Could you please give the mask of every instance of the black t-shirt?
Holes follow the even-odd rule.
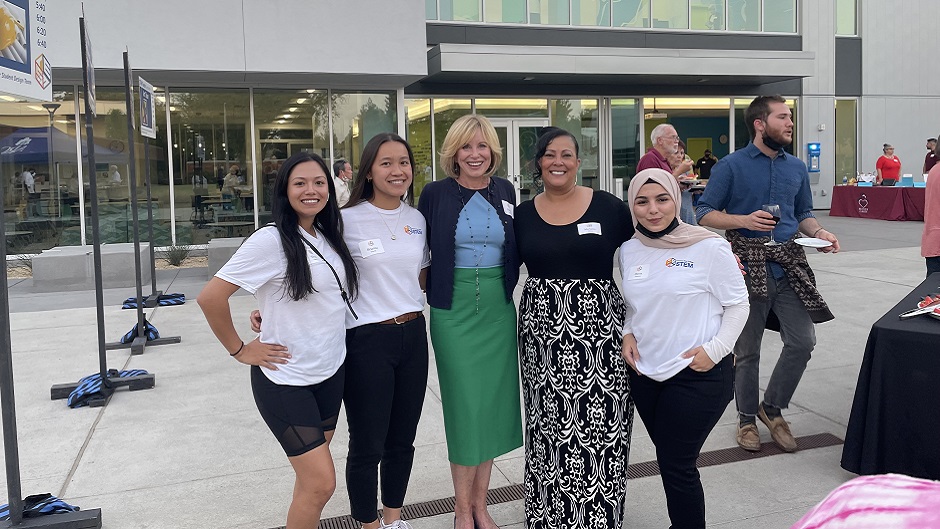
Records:
[[[711,170],[713,166],[717,163],[717,159],[713,157],[708,156],[704,156],[695,162],[695,168],[700,169],[699,178],[702,179],[709,179]]]
[[[539,215],[532,200],[524,202],[517,207],[514,222],[514,226],[520,258],[527,267],[529,275],[533,277],[553,279],[612,279],[614,251],[634,235],[634,224],[627,205],[620,199],[605,191],[594,191],[590,205],[582,217],[570,224],[559,226],[548,224]]]

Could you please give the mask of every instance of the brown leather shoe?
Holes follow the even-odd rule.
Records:
[[[758,417],[770,430],[773,441],[785,452],[794,452],[798,449],[796,440],[791,433],[789,426],[785,419],[781,415],[772,419],[767,416],[762,405],[758,409]]]
[[[739,425],[736,438],[739,446],[743,449],[752,452],[756,452],[760,450],[761,444],[758,430],[755,423],[747,423],[749,424]]]

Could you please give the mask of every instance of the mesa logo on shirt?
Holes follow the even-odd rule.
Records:
[[[410,225],[405,225],[403,229],[406,234],[413,235],[419,235],[423,233],[423,229],[415,227],[408,226]]]
[[[665,265],[668,267],[677,267],[694,268],[694,262],[686,260],[681,260],[674,258],[670,258],[666,260]]]

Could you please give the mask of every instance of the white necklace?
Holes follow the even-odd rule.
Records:
[[[403,204],[399,204],[399,211],[396,220],[394,229],[390,228],[385,220],[384,215],[380,212],[376,210],[376,213],[382,221],[389,233],[392,240],[397,240],[396,234],[400,220],[401,215],[404,209]],[[381,209],[373,203],[372,205],[377,209],[375,210]]]

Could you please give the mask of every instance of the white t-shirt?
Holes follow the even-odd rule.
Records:
[[[426,302],[418,280],[419,272],[430,264],[425,217],[414,208],[402,203],[396,210],[383,210],[368,202],[363,202],[355,206],[341,210],[344,223],[344,239],[358,267],[360,274],[360,294],[352,304],[359,317],[358,321],[347,313],[346,323],[348,328],[384,321],[409,312],[422,311]]]
[[[34,176],[29,170],[21,172],[21,176],[23,180],[23,184],[26,189],[28,193],[35,193],[35,180]]]
[[[346,306],[330,267],[304,244],[313,284],[317,291],[298,301],[292,300],[284,287],[287,264],[278,232],[274,226],[266,226],[252,234],[215,276],[238,286],[255,295],[264,319],[260,337],[261,342],[285,345],[292,356],[287,364],[279,365],[277,371],[261,369],[271,381],[281,385],[304,386],[319,383],[336,373],[345,360],[345,322]],[[312,243],[330,263],[345,285],[345,271],[341,260],[320,232],[314,237],[298,227],[303,237]]]
[[[620,249],[620,269],[623,276],[623,290],[628,309],[623,334],[633,333],[637,341],[637,349],[640,356],[636,366],[640,373],[658,381],[667,380],[690,364],[692,358],[681,358],[682,354],[715,338],[721,326],[724,307],[746,303],[749,294],[728,242],[719,238],[709,238],[685,248],[671,249],[649,248],[635,238],[625,242]]]
[[[336,191],[337,197],[337,203],[340,207],[346,204],[350,197],[350,193],[349,184],[344,180],[338,177],[333,177],[334,185]]]

